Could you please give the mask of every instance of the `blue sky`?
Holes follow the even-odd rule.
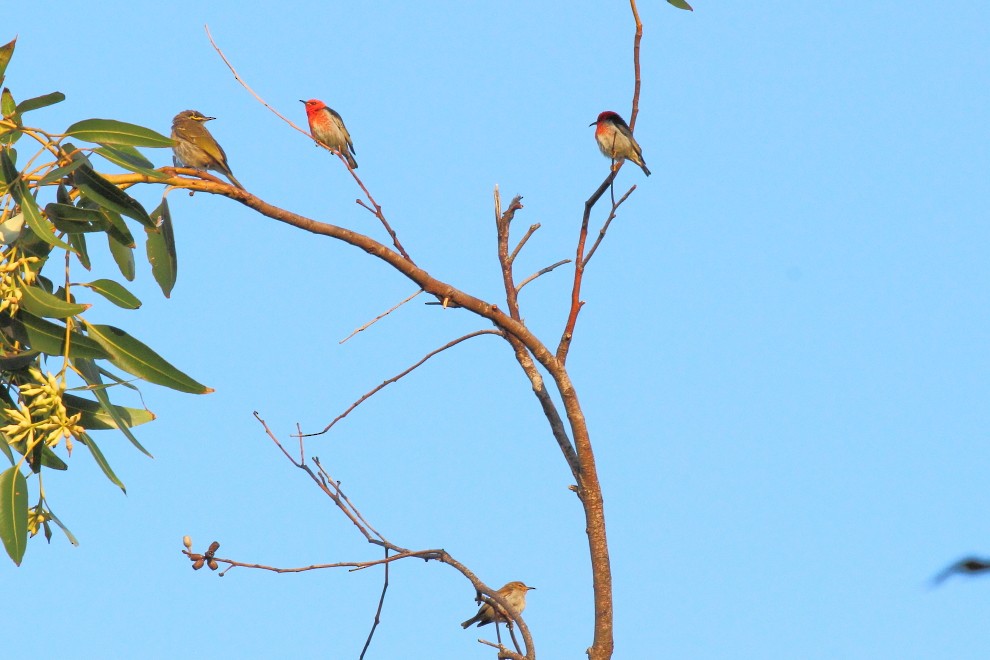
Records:
[[[990,416],[988,216],[990,153],[990,8],[981,3],[696,3],[692,14],[644,1],[643,88],[636,134],[653,177],[626,166],[618,185],[637,185],[587,272],[583,310],[568,364],[589,419],[605,494],[615,586],[616,658],[986,658],[990,644],[975,624],[990,592],[989,581],[954,579],[934,591],[925,582],[945,564],[966,553],[990,553],[986,509]],[[226,199],[172,194],[180,274],[170,301],[162,298],[144,264],[131,288],[145,303],[139,313],[96,307],[98,321],[123,326],[217,392],[199,398],[145,385],[143,398],[160,419],[137,430],[155,460],[138,455],[122,437],[104,433],[100,445],[129,490],[126,497],[104,479],[83,449],[73,454],[70,471],[45,481],[51,505],[82,542],[32,540],[23,567],[0,567],[4,593],[15,596],[6,640],[13,658],[35,652],[66,657],[358,657],[380,593],[380,572],[327,571],[281,576],[235,568],[225,577],[192,572],[180,552],[182,534],[242,561],[287,566],[377,557],[328,502],[282,458],[250,414],[257,409],[279,435],[320,428],[367,390],[454,337],[486,326],[462,312],[412,303],[341,347],[339,340],[416,289],[360,251],[274,223]],[[20,36],[6,82],[18,100],[60,90],[68,100],[32,115],[33,122],[57,130],[86,117],[111,117],[167,131],[173,114],[190,107],[219,118],[209,125],[246,188],[273,204],[383,238],[342,164],[281,123],[238,85],[204,37],[205,23],[240,73],[268,101],[303,125],[302,99],[321,98],[342,114],[353,137],[361,174],[419,265],[479,297],[499,302],[491,191],[525,195],[516,228],[543,224],[518,261],[521,274],[571,256],[584,201],[608,172],[587,125],[605,108],[630,113],[632,24],[626,3],[380,3],[350,8],[330,3],[107,3],[70,12],[62,2],[7,8],[3,41]],[[526,611],[540,658],[579,658],[591,640],[591,593],[582,516],[557,447],[511,354],[496,338],[482,337],[456,347],[364,405],[328,435],[309,444],[373,524],[395,543],[412,548],[443,547],[495,586],[516,578],[536,586]],[[393,565],[389,595],[369,657],[493,658],[456,624],[474,613],[473,589],[449,567],[413,561]],[[526,287],[521,298],[525,320],[548,343],[560,335],[569,293],[568,272],[561,269]],[[93,270],[111,278],[115,268],[104,253]],[[150,187],[141,198],[154,207],[161,191]]]

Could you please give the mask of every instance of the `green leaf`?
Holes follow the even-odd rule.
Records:
[[[14,51],[16,40],[16,36],[12,41],[0,47],[0,85],[3,82],[5,71]]]
[[[12,148],[0,149],[0,177],[8,187],[20,181],[20,174],[15,165],[16,159],[16,151]]]
[[[25,478],[18,467],[14,466],[0,473],[0,537],[7,553],[16,565],[20,565],[26,550],[27,540],[27,517],[28,513],[27,494],[27,483]]]
[[[73,414],[77,412],[82,413],[81,423],[87,430],[110,430],[119,428],[118,423],[108,410],[98,402],[65,393],[63,399],[67,409]],[[147,410],[114,405],[112,407],[126,427],[133,427],[156,420],[155,415]],[[78,368],[78,361],[74,361]],[[106,386],[100,389],[106,390]]]
[[[167,202],[165,199],[152,214],[153,219],[157,219],[159,223],[157,232],[146,228],[147,236],[146,248],[148,261],[151,265],[154,278],[159,285],[165,297],[169,297],[177,278],[177,260],[173,229],[170,213]]]
[[[91,167],[87,165],[79,168],[73,176],[76,185],[87,199],[91,200],[102,207],[132,218],[149,227],[155,226],[142,205],[125,192],[101,176]]]
[[[35,473],[40,472],[41,467],[45,467],[61,471],[65,471],[68,467],[66,463],[59,458],[52,450],[43,443],[38,443],[26,458],[27,462]],[[26,440],[15,441],[9,445],[20,454],[24,456],[28,449]]]
[[[51,521],[56,523],[66,536],[69,541],[74,547],[79,545],[78,541],[71,532],[50,509],[47,511],[47,515],[51,520]]]
[[[60,92],[54,92],[42,96],[36,97],[23,101],[16,106],[17,112],[22,114],[34,110],[53,105],[65,100],[65,95]]]
[[[135,262],[133,252],[133,245],[126,245],[113,233],[108,232],[108,240],[110,251],[122,275],[129,281],[133,281],[135,276]]]
[[[105,412],[110,416],[115,427],[119,429],[135,447],[150,458],[154,458],[140,443],[130,430],[130,426],[117,407],[110,402],[108,394],[104,388],[99,387],[103,384],[97,368],[93,362],[86,360],[73,361],[83,379],[90,385],[94,387],[93,392]]]
[[[4,118],[9,118],[13,117],[17,114],[16,103],[11,92],[8,88],[4,88],[0,94],[0,114],[2,114]]]
[[[65,182],[60,182],[56,190],[56,201],[60,204],[72,205],[72,201],[71,197],[66,187]],[[85,163],[81,158],[79,161],[72,161],[77,162]]]
[[[64,355],[66,330],[64,326],[44,320],[22,310],[17,315],[14,321],[14,326],[20,325],[26,336],[27,343],[32,349],[41,351],[51,356]],[[109,355],[100,344],[89,337],[73,331],[70,335],[69,357],[80,358],[107,359]]]
[[[14,456],[8,444],[0,438],[0,449],[7,458],[11,465],[15,464]]]
[[[165,386],[178,391],[200,394],[213,392],[212,388],[207,388],[176,368],[166,361],[149,347],[118,328],[106,325],[93,325],[85,322],[88,336],[100,344],[110,356],[110,361],[124,371],[153,383]]]
[[[68,466],[51,448],[43,444],[41,446],[41,466],[60,471],[66,471]]]
[[[91,270],[91,263],[89,258],[85,235],[81,233],[77,233],[73,234],[69,234],[68,237],[70,243],[73,247],[81,265],[87,270]]]
[[[78,315],[90,308],[91,304],[78,304],[68,302],[36,286],[25,286],[20,289],[23,295],[21,302],[22,308],[39,317],[63,319]]]
[[[21,208],[28,226],[37,237],[49,245],[66,250],[71,251],[72,247],[55,236],[53,232],[53,228],[44,218],[33,195],[28,192],[27,186],[23,181],[19,181],[10,189],[16,201],[21,204]]]
[[[133,147],[121,145],[117,147],[106,146],[97,148],[93,151],[111,162],[133,172],[147,175],[157,179],[168,179],[168,175],[154,169],[154,165],[149,161]]]
[[[137,125],[110,119],[89,119],[72,124],[65,133],[83,140],[100,144],[140,146],[162,148],[169,148],[173,146],[172,140],[153,130]]]
[[[126,493],[126,489],[124,485],[115,474],[111,468],[105,457],[97,445],[88,434],[82,433],[79,437],[80,442],[88,448],[101,469],[110,481],[119,487],[122,491]]]
[[[136,247],[136,242],[133,235],[120,215],[112,211],[101,209],[101,213],[105,221],[106,228],[108,235],[114,238],[123,245],[132,249]]]
[[[96,209],[82,208],[69,204],[55,203],[48,203],[45,208],[45,213],[51,218],[57,218],[64,221],[73,222],[103,223],[105,218],[101,212]]]
[[[27,350],[0,356],[0,370],[7,371],[17,371],[26,367],[33,363],[35,359],[39,354],[39,351],[33,350]],[[3,442],[0,442],[0,447],[3,447]]]
[[[693,8],[684,0],[667,0],[668,3],[680,9],[684,10],[693,11]]]
[[[122,285],[112,280],[106,279],[99,279],[88,283],[82,283],[79,285],[87,287],[98,293],[117,306],[126,309],[137,309],[141,307],[142,302]]]
[[[55,226],[57,230],[70,234],[103,231],[107,230],[107,222],[104,216],[97,210],[81,208],[65,204],[49,203],[44,210],[47,217]]]
[[[74,161],[67,165],[55,168],[51,170],[39,180],[38,185],[43,186],[60,179],[77,169],[81,166],[86,164],[86,160],[80,159]]]
[[[31,193],[27,185],[22,179],[8,153],[9,149],[0,150],[0,169],[5,182],[9,185],[11,194],[17,203],[21,205],[22,212],[28,225],[37,236],[50,245],[71,251],[71,247],[54,236],[51,226],[44,219],[34,197]]]

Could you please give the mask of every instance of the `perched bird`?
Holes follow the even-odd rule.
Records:
[[[616,113],[612,111],[605,111],[600,113],[596,121],[588,126],[596,126],[595,137],[602,153],[614,161],[629,160],[640,166],[648,177],[651,173],[642,157],[642,149],[633,136],[629,127],[623,119]]]
[[[358,165],[353,155],[355,152],[351,138],[340,115],[317,98],[306,101],[300,100],[304,105],[312,136],[319,142],[342,154],[346,159],[351,169],[357,169]]]
[[[177,167],[186,167],[203,170],[214,170],[224,174],[237,188],[244,189],[232,173],[223,150],[203,124],[216,118],[208,117],[195,110],[186,110],[176,115],[173,119],[171,137],[173,141],[173,164]]]
[[[522,613],[526,605],[526,593],[536,587],[530,587],[519,581],[511,581],[496,591],[517,613]],[[497,615],[491,604],[483,603],[475,616],[461,623],[462,628],[466,628],[477,622],[478,627],[497,621],[502,622],[508,621],[501,610]]]

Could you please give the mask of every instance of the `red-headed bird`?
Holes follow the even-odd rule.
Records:
[[[629,127],[620,115],[612,111],[605,111],[600,113],[596,121],[588,126],[596,126],[595,137],[602,153],[614,161],[629,160],[640,166],[647,176],[651,174],[642,156],[642,149],[633,136]]]
[[[351,169],[355,169],[359,166],[353,156],[355,152],[351,138],[340,115],[317,98],[306,101],[300,100],[304,104],[312,136],[319,142],[342,154],[346,159]]]

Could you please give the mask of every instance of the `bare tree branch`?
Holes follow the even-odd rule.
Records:
[[[403,257],[411,262],[411,258],[399,241],[396,233],[392,228],[383,214],[381,206],[377,203],[361,179],[351,167],[344,156],[332,148],[316,140],[316,144],[336,155],[340,159],[364,193],[373,207],[373,209],[360,200],[356,200],[358,204],[362,205],[374,214],[379,220],[392,240],[396,249]],[[287,124],[310,139],[315,139],[309,132],[299,127],[268,103],[248,85],[236,71],[214,40],[208,26],[204,25],[205,30],[211,44],[241,86],[245,88],[254,98]]]
[[[420,360],[402,372],[386,380],[363,395],[322,430],[317,432],[305,434],[301,437],[309,437],[321,435],[329,431],[334,425],[345,417],[363,402],[388,385],[394,383],[414,370],[436,355],[466,340],[477,336],[489,334],[498,335],[503,334],[498,330],[486,329],[470,333],[454,340],[429,353]]]
[[[633,15],[635,26],[633,53],[634,75],[634,90],[629,125],[631,131],[634,131],[639,109],[639,102],[641,87],[641,78],[640,49],[643,31],[643,27],[640,18],[635,0],[630,0],[631,10]]]
[[[432,296],[487,319],[511,345],[518,361],[529,379],[577,483],[575,488],[584,510],[594,588],[595,620],[594,642],[588,650],[589,660],[604,660],[611,657],[613,646],[612,588],[602,495],[586,420],[565,364],[579,312],[583,304],[580,298],[584,268],[600,243],[610,221],[606,220],[597,240],[586,256],[585,251],[591,210],[613,183],[620,166],[620,162],[586,203],[574,261],[575,269],[570,308],[557,351],[552,353],[524,324],[518,306],[518,287],[513,284],[512,263],[535,229],[531,229],[511,254],[508,250],[509,225],[514,210],[498,213],[499,259],[506,288],[506,311],[435,278],[414,264],[393,236],[394,250],[362,234],[331,224],[318,222],[273,206],[251,194],[217,182],[174,177],[164,182],[169,185],[227,196],[269,217],[310,232],[346,242],[387,263]],[[369,541],[390,549],[397,556],[406,551],[369,532],[369,528],[339,491],[339,485],[320,467],[318,474],[305,464],[302,448],[297,463],[272,436],[287,458],[306,472],[367,537]],[[633,53],[636,80],[630,126],[636,121],[640,89],[639,51],[642,29],[635,0],[630,1],[636,28]],[[500,597],[444,552],[442,557],[432,557],[454,566],[480,591],[498,602]],[[563,418],[545,386],[540,366],[552,380],[563,405]],[[530,657],[535,653],[529,633],[521,619],[517,619]],[[361,204],[379,216],[381,208],[372,200],[374,208]],[[613,196],[613,212],[623,200],[615,203]],[[143,180],[139,174],[133,181]]]
[[[536,223],[531,225],[526,233],[519,242],[508,258],[509,263],[514,262],[515,258],[526,243],[533,234],[537,230],[541,227],[541,223]]]
[[[355,329],[350,335],[339,341],[339,344],[343,344],[357,334],[365,330],[372,325],[391,313],[423,292],[424,290],[420,289],[389,309],[363,325]]]
[[[495,193],[496,222],[497,236],[498,258],[502,273],[507,305],[511,318],[521,322],[521,317],[518,306],[517,296],[518,292],[515,286],[512,269],[513,263],[508,250],[508,245],[511,222],[516,211],[523,208],[521,202],[522,196],[515,196],[504,213],[500,213],[500,195],[496,186]]]
[[[571,262],[571,259],[564,259],[540,270],[523,280],[516,288],[517,294],[527,284],[539,277],[554,270],[555,269],[560,266]]]
[[[385,597],[389,584],[389,575],[390,563],[384,564],[384,571],[383,586],[372,626],[366,641],[359,657],[359,660],[363,660],[372,640],[374,634],[380,622]],[[389,551],[388,548],[385,548],[385,557],[387,560]]]
[[[471,582],[477,593],[487,596],[505,612],[510,621],[518,625],[527,649],[526,660],[535,660],[535,648],[530,631],[520,613],[513,610],[497,591],[480,580],[473,572],[442,549],[432,549],[413,551],[393,544],[376,531],[375,538],[357,521],[365,519],[358,510],[339,490],[339,482],[332,479],[315,457],[314,461],[319,466],[320,474],[315,474],[307,465],[298,463],[294,460],[258,413],[253,413],[269,437],[293,464],[306,472],[314,482],[361,531],[367,541],[396,553],[377,560],[341,562],[286,568],[216,557],[212,554],[219,545],[215,541],[209,552],[209,559],[218,564],[227,564],[229,569],[236,566],[279,573],[294,573],[333,568],[348,568],[352,572],[380,565],[387,565],[395,561],[412,557],[419,558],[427,561],[434,560],[451,566]],[[196,568],[196,562],[204,556],[183,549]],[[336,494],[330,487],[337,489]]]
[[[613,201],[611,210],[608,217],[602,227],[596,240],[589,251],[584,261],[585,268],[593,255],[604,238],[611,221],[616,217],[617,209],[631,194],[635,190],[637,186],[633,185],[617,202]]]

